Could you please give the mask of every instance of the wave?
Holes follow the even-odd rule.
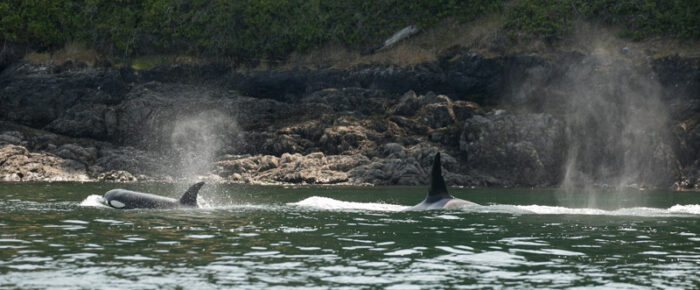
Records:
[[[96,195],[92,194],[94,195],[90,195],[83,200],[80,204],[80,206],[93,207],[104,207],[109,208],[104,199],[101,195]]]
[[[399,205],[382,203],[370,203],[356,202],[342,201],[326,197],[312,196],[301,201],[293,203],[288,203],[288,205],[308,207],[329,210],[359,210],[382,211],[400,211],[409,208],[408,206]]]
[[[638,216],[645,217],[666,216],[689,215],[700,215],[700,205],[696,204],[692,204],[690,205],[675,205],[667,209],[659,208],[640,207],[624,208],[613,210],[606,210],[590,208],[570,208],[555,206],[527,205],[528,206],[514,206],[516,207],[537,214],[559,214],[582,215],[598,215],[621,216]]]
[[[613,210],[607,210],[591,208],[570,208],[558,206],[532,205],[512,205],[496,204],[494,205],[475,205],[467,206],[454,210],[466,212],[488,213],[525,214],[552,215],[590,215],[613,216],[631,216],[652,217],[675,216],[700,215],[700,204],[680,205],[675,205],[667,209],[643,207],[624,208]],[[316,196],[312,196],[298,202],[290,203],[287,205],[308,207],[325,210],[358,210],[381,211],[401,211],[410,208],[409,206],[381,203],[373,203],[353,202],[337,200],[332,198]]]
[[[700,215],[700,204],[675,205],[666,209],[660,208],[637,207],[608,210],[592,208],[572,208],[557,206],[535,205],[516,205],[495,204],[491,205],[473,205],[451,210],[465,212],[484,213],[525,214],[548,215],[584,215],[617,216],[659,217],[670,216],[693,216]],[[297,202],[287,203],[288,206],[300,207],[324,210],[356,210],[375,211],[396,212],[408,209],[410,206],[382,203],[342,201],[327,197],[313,196]],[[264,210],[278,210],[282,208],[278,205],[248,204],[243,204],[223,206],[215,206],[206,202],[199,205],[206,209],[231,209]],[[79,206],[110,208],[105,203],[104,198],[99,195],[90,195],[81,202]]]

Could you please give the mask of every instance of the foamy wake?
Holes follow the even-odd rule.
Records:
[[[666,216],[691,215],[700,215],[700,204],[684,205],[676,205],[667,209],[657,208],[638,207],[632,208],[625,208],[614,210],[608,210],[589,208],[571,208],[556,206],[528,205],[498,205],[474,206],[467,206],[459,209],[466,212],[497,213],[524,214],[576,215],[598,215],[621,216],[641,216],[645,217]],[[408,206],[380,203],[367,203],[342,201],[326,197],[313,196],[297,202],[288,204],[288,205],[299,206],[328,210],[360,210],[383,211],[400,211],[409,208]]]
[[[400,211],[409,208],[408,206],[380,203],[369,203],[355,202],[341,201],[326,197],[312,196],[301,201],[293,203],[288,203],[288,205],[301,206],[329,210],[360,210],[383,211]]]
[[[689,215],[700,215],[700,205],[696,204],[690,205],[675,205],[667,209],[642,207],[624,208],[613,210],[607,210],[588,208],[570,208],[555,206],[542,206],[538,205],[518,206],[514,206],[523,210],[529,211],[535,214],[560,214],[583,215],[599,215],[622,216],[649,216],[647,217],[660,216]]]
[[[459,210],[466,212],[491,213],[522,214],[561,215],[595,215],[618,216],[630,216],[651,217],[700,215],[700,204],[680,205],[675,205],[667,209],[642,207],[624,208],[613,210],[607,210],[591,208],[571,208],[556,206],[530,205],[509,205],[495,204],[497,205],[473,206],[466,206]],[[410,208],[409,206],[381,203],[370,203],[343,201],[327,197],[313,196],[303,200],[287,204],[291,206],[298,206],[326,210],[352,210],[385,211],[392,212],[401,211]],[[99,195],[90,195],[81,202],[79,206],[94,207],[105,207],[109,208],[105,203],[104,198]],[[257,209],[270,209],[270,205],[235,205],[234,208]],[[205,202],[203,205],[200,201],[201,208],[219,208]],[[223,207],[228,208],[233,206]]]
[[[84,199],[80,204],[80,206],[95,207],[105,207],[109,208],[110,207],[106,205],[103,197],[99,195],[90,195]]]

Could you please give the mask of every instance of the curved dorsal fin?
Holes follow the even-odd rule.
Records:
[[[180,204],[187,206],[196,207],[197,205],[197,198],[198,192],[200,189],[204,184],[204,182],[200,182],[191,186],[182,196],[179,200]]]
[[[430,187],[428,193],[428,197],[432,196],[436,196],[446,194],[448,194],[447,188],[444,180],[442,175],[441,168],[440,153],[438,152],[435,156],[432,169],[430,180]]]

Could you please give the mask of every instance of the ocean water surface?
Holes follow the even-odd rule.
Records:
[[[177,197],[187,188],[187,184],[25,183],[0,183],[0,288],[42,289],[47,288],[117,288],[121,289],[184,288],[232,288],[241,289],[280,288],[328,289],[353,288],[419,289],[424,288],[561,288],[565,287],[664,288],[697,289],[700,285],[700,192],[610,191],[594,194],[561,193],[552,189],[450,189],[453,195],[482,204],[455,210],[407,212],[401,210],[422,201],[426,187],[349,187],[206,185],[200,193],[200,209],[150,210],[117,210],[102,205],[100,196],[107,190],[118,187]]]

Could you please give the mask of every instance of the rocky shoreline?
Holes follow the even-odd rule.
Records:
[[[0,73],[0,181],[172,181],[197,178],[218,182],[251,183],[424,185],[433,153],[443,151],[446,182],[451,185],[478,186],[558,186],[575,171],[588,178],[581,182],[604,184],[614,182],[604,176],[633,177],[626,185],[647,188],[699,189],[700,185],[700,60],[678,56],[652,59],[639,66],[624,61],[602,62],[578,53],[562,53],[551,56],[516,56],[489,58],[463,50],[451,50],[437,61],[406,68],[383,65],[363,66],[345,70],[333,69],[250,72],[240,73],[221,65],[159,67],[141,71],[108,67],[90,67],[70,63],[60,66],[42,66],[17,61]],[[669,117],[658,122],[663,130],[625,126],[634,119],[601,119],[610,125],[598,139],[581,132],[579,121],[570,118],[581,104],[570,104],[571,98],[582,99],[592,86],[604,94],[611,92],[612,102],[599,108],[615,108],[611,114],[640,115],[635,98],[617,98],[615,83],[625,83],[634,88],[640,82],[653,82],[659,87],[656,97]],[[651,142],[650,146],[631,153],[597,142],[615,135],[631,135],[617,146],[624,149],[626,142]],[[581,161],[598,158],[605,166],[650,168],[637,172],[595,171]],[[592,99],[583,104],[599,111]],[[614,82],[602,87],[600,77]],[[602,125],[585,122],[586,127]]]

